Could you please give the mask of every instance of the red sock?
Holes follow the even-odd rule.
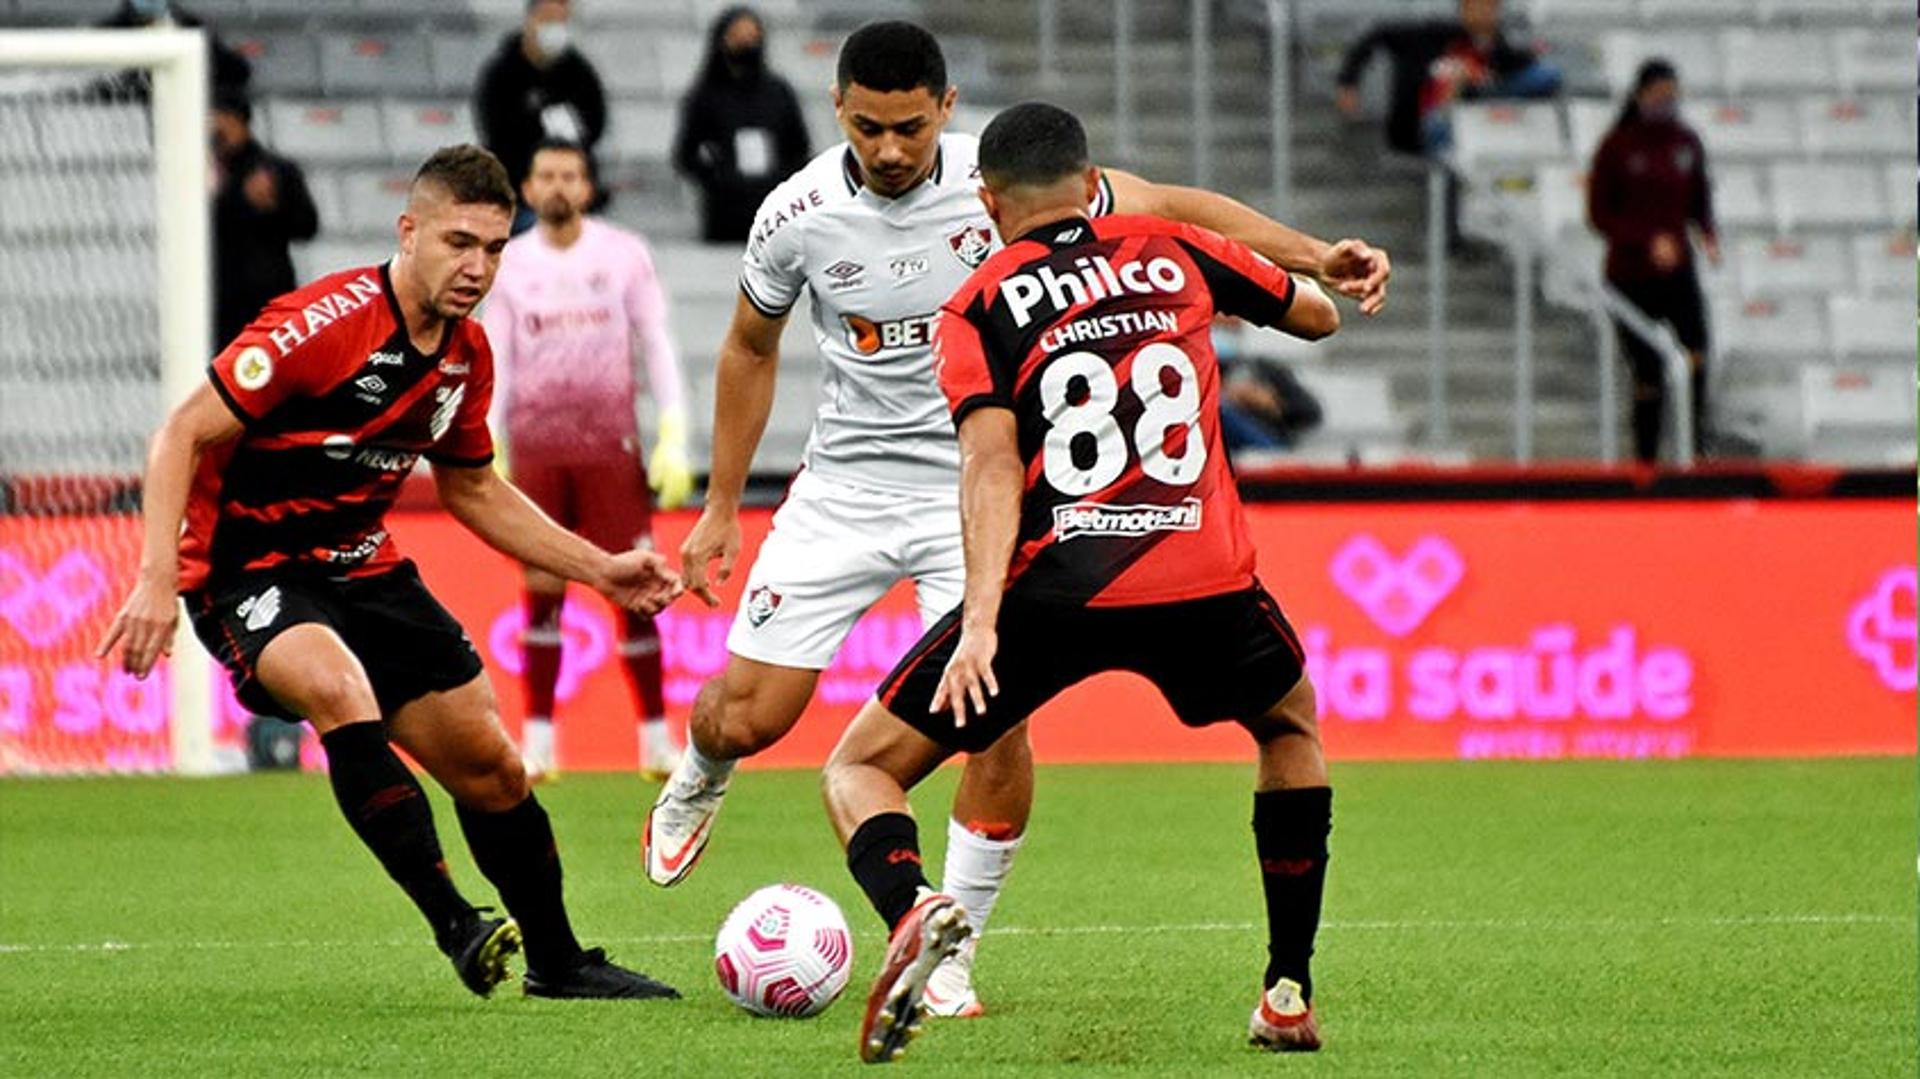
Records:
[[[630,613],[625,614],[620,653],[627,672],[638,718],[643,721],[665,717],[663,665],[659,632],[652,617]]]
[[[549,719],[553,718],[556,685],[562,656],[561,613],[565,596],[528,593],[526,597],[527,627],[522,637],[524,663],[522,675],[527,717]]]

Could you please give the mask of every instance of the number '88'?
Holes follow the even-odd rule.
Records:
[[[1082,351],[1057,356],[1040,376],[1040,402],[1049,427],[1042,450],[1044,473],[1049,484],[1066,495],[1086,495],[1110,485],[1123,474],[1129,459],[1129,440],[1113,413],[1119,400],[1119,388],[1111,366],[1098,355]],[[1171,343],[1153,342],[1134,353],[1129,382],[1144,407],[1130,438],[1146,476],[1167,485],[1187,485],[1197,480],[1206,462],[1207,450],[1198,426],[1201,397],[1195,368],[1188,354]],[[1084,465],[1075,461],[1074,441],[1082,436],[1091,436],[1094,452]],[[1182,454],[1173,457],[1165,451],[1173,428],[1186,428]],[[1069,385],[1078,376],[1087,386],[1087,399],[1074,404],[1070,399]],[[1178,389],[1169,395],[1163,375],[1169,370],[1177,377]]]

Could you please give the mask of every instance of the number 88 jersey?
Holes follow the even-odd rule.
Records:
[[[1173,602],[1244,589],[1253,585],[1255,555],[1221,440],[1218,416],[1219,369],[1209,331],[1216,311],[1272,327],[1283,319],[1295,295],[1291,277],[1247,248],[1209,231],[1152,217],[1115,216],[1052,222],[1022,236],[983,265],[943,307],[935,334],[936,368],[957,425],[977,407],[1005,408],[1014,412],[1027,477],[1008,590],[1032,598],[1096,607]]]

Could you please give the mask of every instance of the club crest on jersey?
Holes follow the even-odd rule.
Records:
[[[452,387],[441,386],[435,391],[437,406],[430,419],[429,428],[431,440],[438,441],[449,429],[456,413],[464,399],[465,383]]]
[[[765,586],[758,586],[748,592],[745,610],[750,625],[754,628],[759,628],[772,618],[783,602],[785,597]]]
[[[916,315],[894,320],[873,321],[860,316],[848,314],[841,317],[849,346],[861,355],[870,356],[883,351],[927,346],[932,343],[937,314]]]
[[[978,269],[986,260],[991,251],[991,234],[988,228],[981,226],[968,226],[946,237],[949,246],[956,258],[970,269]]]
[[[244,390],[257,391],[270,383],[273,373],[272,359],[263,347],[253,346],[244,350],[237,358],[233,366],[235,382]]]

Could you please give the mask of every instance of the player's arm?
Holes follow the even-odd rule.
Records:
[[[98,646],[97,654],[104,658],[120,643],[123,669],[143,679],[161,655],[170,654],[178,616],[178,544],[191,485],[202,452],[238,437],[244,429],[239,419],[210,383],[203,384],[171,412],[150,443],[143,483],[142,554],[136,584]]]
[[[1199,227],[1183,226],[1177,238],[1206,283],[1217,311],[1312,341],[1335,333],[1341,324],[1338,309],[1313,280],[1297,277],[1274,265],[1247,246]]]
[[[964,416],[958,430],[962,462],[961,501],[963,544],[966,565],[961,636],[931,703],[932,712],[950,708],[957,728],[965,726],[969,701],[977,714],[985,711],[987,695],[997,696],[999,689],[991,665],[997,651],[997,624],[1019,522],[1026,470],[1018,452],[1015,414],[1005,407],[977,407]]]
[[[516,560],[566,579],[590,585],[624,608],[650,614],[669,604],[682,591],[679,580],[661,555],[639,549],[612,555],[554,522],[516,487],[486,464],[464,465],[435,460],[433,470],[439,501],[456,520],[492,547]]]
[[[1374,315],[1384,306],[1391,265],[1387,253],[1356,239],[1344,239],[1331,244],[1286,226],[1225,195],[1197,188],[1154,183],[1118,169],[1102,170],[1111,191],[1114,212],[1157,216],[1205,228],[1240,242],[1290,272],[1313,277],[1360,304],[1363,314]]]
[[[717,360],[711,466],[703,512],[681,548],[681,565],[688,587],[712,607],[720,602],[708,580],[708,564],[716,558],[720,564],[712,581],[723,585],[731,575],[741,544],[738,513],[751,462],[771,413],[776,380],[779,346],[788,315],[768,315],[742,292]]]

